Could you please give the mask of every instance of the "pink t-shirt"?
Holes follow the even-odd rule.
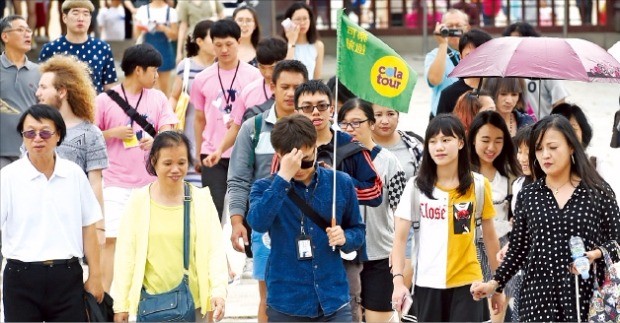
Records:
[[[273,93],[269,84],[263,78],[255,80],[242,89],[240,98],[242,101],[242,105],[239,105],[233,108],[231,116],[235,124],[240,125],[242,124],[244,114],[246,109],[254,106],[259,105],[265,102],[271,98]]]
[[[153,182],[155,178],[147,173],[145,163],[150,151],[145,151],[137,147],[125,148],[122,140],[115,138],[106,139],[109,164],[108,168],[103,170],[104,187],[138,188]],[[177,124],[178,120],[170,106],[166,97],[161,91],[154,89],[145,89],[137,109],[140,114],[147,116],[147,120],[153,125],[155,129],[159,129],[163,126]],[[103,131],[120,126],[132,124],[134,132],[142,131],[142,136],[149,136],[137,123],[132,122],[122,108],[105,93],[100,93],[96,99],[95,124]],[[126,92],[129,104],[135,108],[141,94],[134,95]],[[125,98],[120,85],[116,85],[113,89],[119,93],[121,98]]]
[[[263,78],[258,69],[244,62],[240,62],[236,73],[236,69],[228,70],[219,69],[219,78],[218,73],[219,64],[214,64],[197,74],[193,82],[190,94],[190,100],[197,111],[203,111],[206,121],[206,126],[202,133],[203,142],[200,150],[201,154],[210,154],[218,148],[226,134],[227,128],[226,124],[232,119],[231,114],[232,110],[241,109],[242,100],[239,100],[242,89],[255,80]],[[222,157],[229,158],[231,153],[231,148],[222,153]]]

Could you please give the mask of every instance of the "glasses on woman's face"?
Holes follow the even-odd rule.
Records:
[[[295,108],[298,110],[302,110],[305,113],[311,113],[313,112],[315,108],[320,112],[325,111],[330,107],[330,104],[326,103],[319,103],[319,104],[312,106],[314,105],[306,105]]]
[[[365,120],[348,122],[344,122],[344,121],[338,123],[339,127],[344,130],[345,130],[350,126],[354,129],[359,128],[363,123],[368,121],[368,119]]]
[[[55,133],[55,132],[47,130],[42,130],[38,132],[34,130],[29,130],[27,131],[23,131],[22,133],[23,137],[24,137],[28,139],[35,139],[37,135],[42,139],[45,140],[50,139]]]
[[[297,24],[304,23],[305,23],[309,21],[309,17],[299,17],[291,20]]]
[[[252,25],[254,24],[254,20],[250,18],[242,19],[244,18],[238,18],[234,21],[239,25]]]

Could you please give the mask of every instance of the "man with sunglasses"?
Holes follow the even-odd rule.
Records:
[[[219,20],[213,24],[210,30],[210,36],[212,40],[216,57],[216,62],[195,76],[190,93],[190,99],[195,109],[195,138],[197,158],[201,163],[202,185],[209,187],[211,195],[221,220],[224,209],[224,199],[227,187],[226,182],[231,152],[230,148],[223,152],[221,160],[215,164],[208,164],[206,160],[208,156],[214,153],[221,144],[232,121],[231,112],[243,103],[238,98],[242,90],[253,81],[261,78],[260,72],[248,63],[241,61],[238,57],[239,40],[241,35],[241,30],[238,24],[231,20]]]
[[[20,154],[21,137],[14,130],[23,111],[37,102],[35,94],[40,77],[39,66],[28,60],[26,53],[32,49],[32,31],[23,17],[16,15],[11,15],[0,20],[0,41],[4,48],[4,52],[0,56],[0,113],[0,169],[19,158]]]
[[[250,209],[247,221],[256,232],[269,232],[272,240],[270,260],[266,269],[266,280],[268,292],[267,311],[269,321],[282,322],[322,321],[351,322],[347,277],[339,251],[351,252],[360,248],[364,241],[365,233],[353,182],[349,176],[339,172],[335,184],[333,170],[317,166],[317,134],[314,126],[308,119],[299,115],[280,118],[274,127],[270,141],[279,161],[278,171],[272,176],[258,180],[253,184],[250,196]],[[334,184],[338,193],[335,218],[331,218]]]
[[[317,158],[319,165],[329,168],[335,168],[350,175],[355,187],[358,199],[359,205],[377,206],[381,204],[382,198],[382,182],[375,169],[368,150],[346,133],[331,128],[334,109],[332,102],[332,93],[328,86],[320,81],[311,80],[298,87],[295,93],[296,112],[311,120],[317,132]],[[366,259],[365,249],[361,248],[359,255],[355,253],[343,256],[349,284],[350,302],[351,311],[354,321],[361,321],[361,287],[360,274],[362,270],[361,260]],[[360,127],[360,122],[353,122],[340,127]],[[334,138],[337,144],[336,157],[334,159]]]

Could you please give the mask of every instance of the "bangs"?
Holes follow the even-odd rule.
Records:
[[[497,93],[521,93],[524,91],[523,90],[520,79],[512,78],[502,78],[504,79],[499,79],[497,87]]]
[[[433,137],[441,133],[445,136],[452,136],[458,139],[465,139],[465,134],[464,127],[461,122],[450,114],[446,114],[444,115],[440,115],[434,118],[429,124],[426,131],[425,136],[427,142]]]

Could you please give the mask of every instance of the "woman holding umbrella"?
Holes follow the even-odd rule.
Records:
[[[603,246],[613,254],[617,251],[612,240],[620,240],[620,214],[614,193],[606,182],[602,179],[591,165],[575,133],[567,119],[561,116],[551,115],[541,120],[534,126],[530,139],[529,165],[537,181],[521,190],[516,203],[514,224],[510,240],[510,247],[503,262],[497,270],[493,279],[485,283],[473,283],[471,292],[475,300],[502,291],[508,281],[521,267],[525,272],[521,290],[520,321],[578,321],[576,304],[581,312],[580,320],[586,320],[595,277],[590,271],[590,279],[579,279],[579,287],[575,285],[575,281],[569,273],[577,274],[571,259],[569,244],[570,236],[578,236],[582,238],[587,251],[585,255],[591,263],[597,261],[599,266],[604,266],[598,246]],[[576,287],[579,293],[579,305],[576,299]],[[597,277],[602,278],[602,271]]]

